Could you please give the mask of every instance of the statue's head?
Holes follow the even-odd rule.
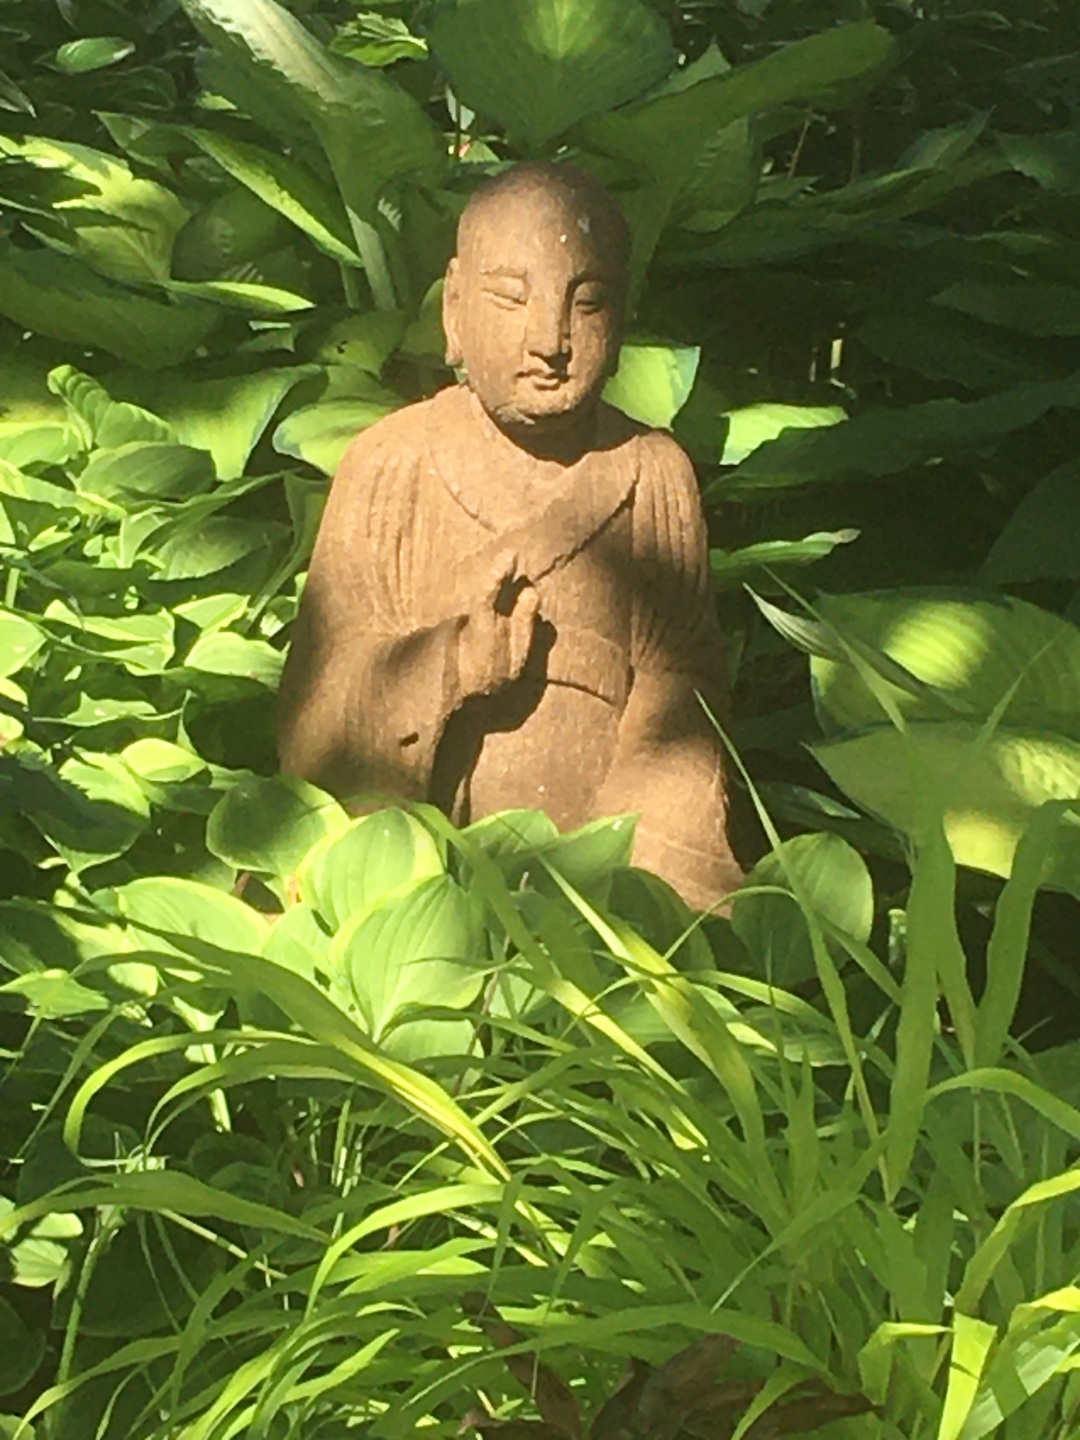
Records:
[[[474,194],[460,219],[457,252],[448,269],[444,300],[444,320],[450,364],[465,366],[470,386],[498,426],[525,443],[559,432],[593,409],[618,352],[626,287],[629,239],[626,223],[610,195],[594,178],[564,165],[527,164],[508,169]]]

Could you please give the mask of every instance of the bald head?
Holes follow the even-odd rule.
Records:
[[[459,221],[457,236],[458,255],[469,249],[478,233],[499,225],[501,214],[509,210],[524,214],[559,212],[588,244],[606,271],[624,287],[630,252],[630,232],[620,209],[604,186],[591,175],[568,165],[537,162],[513,166],[488,181],[472,195]]]
[[[611,197],[594,178],[565,166],[532,164],[512,167],[475,193],[458,224],[458,251],[447,272],[443,314],[449,364],[464,365],[470,386],[492,418],[519,442],[531,444],[585,430],[606,378],[617,361],[626,287],[629,238],[626,223]]]

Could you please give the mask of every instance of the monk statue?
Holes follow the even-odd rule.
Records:
[[[463,213],[443,295],[448,361],[468,378],[383,419],[353,440],[332,483],[280,691],[280,754],[283,767],[348,801],[395,798],[433,801],[459,825],[510,808],[542,809],[563,830],[602,816],[638,814],[633,862],[664,877],[695,910],[716,906],[743,878],[726,840],[726,793],[721,742],[698,696],[716,712],[720,648],[698,487],[690,461],[669,434],[637,424],[599,398],[617,359],[627,279],[628,231],[616,204],[597,181],[564,165],[530,164],[510,168],[475,193]]]

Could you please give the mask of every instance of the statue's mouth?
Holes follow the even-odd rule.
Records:
[[[529,370],[521,373],[521,378],[529,382],[533,388],[541,390],[556,390],[566,383],[568,377],[556,371]]]

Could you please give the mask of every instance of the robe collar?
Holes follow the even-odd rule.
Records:
[[[565,563],[629,503],[637,482],[640,460],[638,438],[641,429],[612,407],[602,404],[598,407],[596,445],[550,484],[541,484],[517,481],[508,472],[513,460],[512,442],[499,432],[469,388],[461,384],[440,392],[430,403],[427,419],[427,446],[431,466],[456,502],[493,536],[503,539],[512,531],[527,539],[532,558],[527,571],[535,579]]]

